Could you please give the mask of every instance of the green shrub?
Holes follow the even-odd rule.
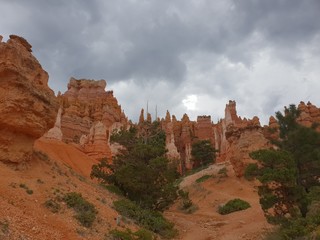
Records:
[[[195,212],[197,209],[197,207],[192,201],[189,197],[189,192],[181,189],[178,192],[179,197],[180,195],[181,201],[180,210],[182,210],[184,212],[189,214]]]
[[[250,207],[251,207],[249,203],[243,200],[236,198],[238,199],[234,199],[227,202],[224,206],[220,207],[219,208],[218,212],[223,215],[225,215],[233,212],[238,211],[244,210]]]
[[[228,168],[225,167],[221,168],[218,172],[218,174],[223,175],[221,176],[227,177],[228,176],[227,173],[227,169]]]
[[[116,186],[112,184],[108,185],[101,184],[101,186],[102,186],[110,192],[115,194],[119,196],[124,196],[123,192]]]
[[[203,176],[197,179],[196,180],[197,183],[199,183],[203,182],[212,177],[212,175],[203,175]]]
[[[115,209],[122,215],[126,217],[130,218],[134,220],[141,226],[166,238],[171,238],[175,236],[177,232],[174,228],[174,224],[165,219],[160,212],[142,208],[133,202],[124,198],[123,200],[115,201],[114,204]]]
[[[32,193],[33,195],[33,190],[29,189],[26,190],[27,194],[31,195]]]
[[[26,185],[27,184],[21,184],[23,183],[19,184],[19,187],[25,189],[27,194],[31,195],[32,193],[33,195],[33,190],[29,189]]]
[[[151,240],[155,239],[152,233],[149,231],[145,229],[139,229],[138,231],[134,232],[133,232],[129,229],[124,230],[126,231],[122,231],[115,229],[114,229],[109,232],[113,239],[118,240],[118,239],[125,240]]]
[[[151,240],[155,239],[154,235],[152,234],[153,233],[145,229],[139,229],[139,230],[134,233],[134,234],[137,238],[139,240]]]
[[[45,207],[49,209],[52,213],[56,213],[59,212],[59,211],[61,208],[60,204],[55,201],[55,200],[50,199],[48,200],[44,203]]]
[[[24,184],[20,183],[19,186],[21,188],[27,189],[29,188],[25,185],[27,184]]]
[[[51,162],[50,161],[50,160],[47,154],[43,152],[39,151],[35,151],[34,150],[33,155],[40,160],[42,160],[46,162],[47,163]]]
[[[124,240],[134,240],[133,236],[131,235],[133,234],[131,230],[129,229],[125,230],[127,231],[122,231],[115,229],[114,229],[109,232],[109,233],[112,237],[112,239],[117,240],[119,239]]]
[[[4,221],[0,221],[0,239],[3,239],[1,238],[3,235],[7,235],[9,232],[9,222],[6,220],[2,220]]]
[[[72,192],[64,195],[63,199],[66,203],[68,207],[72,208],[76,211],[76,215],[75,217],[83,226],[87,227],[91,227],[96,217],[97,211],[94,205],[83,198],[81,194],[76,192]]]
[[[258,167],[257,164],[253,163],[250,163],[246,168],[244,174],[245,179],[249,180],[249,181],[253,180],[255,176],[256,176],[258,171]]]

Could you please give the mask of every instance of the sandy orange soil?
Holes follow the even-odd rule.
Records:
[[[213,165],[206,169],[193,175],[187,177],[181,182],[180,186],[189,192],[189,196],[198,209],[194,213],[190,214],[185,213],[180,209],[181,203],[178,202],[166,212],[166,217],[175,223],[180,235],[176,239],[191,240],[207,240],[211,239],[220,240],[227,240],[246,239],[248,240],[263,239],[263,234],[272,227],[266,221],[260,206],[258,195],[254,183],[235,177],[234,173],[231,166],[227,164],[227,177],[218,174],[219,169],[225,167],[225,163],[218,165]],[[217,212],[219,206],[234,198],[240,198],[250,203],[251,208],[242,211],[236,212],[226,215],[221,215]],[[201,183],[196,183],[196,180],[204,175],[213,175],[213,177]]]
[[[86,239],[101,240],[109,230],[116,227],[114,218],[118,215],[116,211],[112,209],[112,203],[116,197],[88,178],[92,166],[95,162],[73,146],[64,143],[52,141],[38,141],[35,145],[36,151],[47,154],[43,159],[36,157],[31,161],[18,169],[14,166],[9,166],[0,162],[0,240],[43,240],[50,239],[59,240]],[[53,213],[43,204],[50,199],[55,199],[67,192],[74,192],[81,193],[84,198],[95,205],[99,212],[92,228],[86,228],[80,225],[74,217],[75,213],[72,209],[67,208],[64,202],[60,201],[61,209],[58,213]],[[32,190],[32,195],[26,192],[27,189]],[[132,227],[129,222],[128,227]]]

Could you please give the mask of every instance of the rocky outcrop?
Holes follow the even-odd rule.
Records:
[[[237,116],[236,107],[236,101],[229,101],[229,104],[226,104],[225,113],[225,118],[219,121],[214,127],[215,147],[219,152],[217,156],[217,161],[222,162],[227,161],[231,163],[235,172],[238,177],[242,176],[245,168],[252,160],[249,155],[250,152],[260,149],[266,148],[270,148],[271,146],[268,139],[264,135],[264,129],[261,127],[260,122],[258,117],[254,117],[252,120],[242,119]]]
[[[56,116],[56,121],[54,127],[49,130],[43,137],[43,138],[48,139],[52,139],[62,141],[62,137],[63,137],[61,129],[61,122],[62,108],[60,107],[58,111],[57,118]]]
[[[30,160],[34,141],[45,133],[49,129],[53,127],[58,109],[58,103],[53,91],[48,86],[48,75],[37,60],[32,54],[31,45],[24,39],[14,35],[10,35],[10,39],[6,42],[0,42],[0,113],[0,161],[18,163]]]
[[[111,133],[116,126],[118,128],[125,127],[128,123],[127,119],[116,99],[113,95],[113,91],[105,91],[106,85],[106,80],[101,80],[97,81],[93,80],[79,79],[71,78],[68,86],[68,90],[63,94],[58,96],[63,112],[61,118],[61,129],[63,136],[63,141],[70,143],[74,143],[79,144],[81,148],[84,152],[97,159],[106,158],[111,158],[111,153],[109,139]]]
[[[320,124],[320,108],[317,108],[316,106],[309,102],[306,105],[302,100],[298,106],[298,110],[300,111],[300,114],[297,120],[298,123],[302,125],[307,127],[311,127],[314,124]],[[320,131],[320,126],[319,127],[318,125],[317,130]]]
[[[259,119],[255,116],[252,120],[242,119],[237,116],[236,105],[236,101],[229,101],[225,109],[225,118],[214,124],[211,120],[211,116],[199,116],[196,121],[190,121],[189,117],[185,114],[179,122],[173,115],[171,121],[169,112],[162,122],[162,128],[166,131],[168,153],[173,152],[175,155],[178,151],[181,164],[179,168],[182,172],[193,168],[193,163],[191,153],[193,143],[199,140],[210,140],[213,146],[218,152],[216,155],[216,162],[223,162],[227,161],[231,163],[237,176],[242,176],[244,169],[249,162],[253,161],[249,156],[250,152],[258,149],[272,147],[268,140],[264,135],[264,130],[260,125]],[[172,145],[174,142],[174,148]]]
[[[273,147],[263,133],[263,129],[260,125],[259,120],[256,116],[251,120],[246,120],[239,124],[231,124],[227,126],[226,137],[228,142],[228,146],[226,150],[225,157],[224,161],[229,161],[232,165],[236,175],[241,178],[247,165],[251,162],[253,162],[249,155],[250,152],[255,151],[261,149],[265,149]]]
[[[170,111],[167,111],[165,120],[162,121],[162,129],[165,131],[166,135],[166,142],[167,156],[170,159],[180,159],[180,155],[176,146],[174,136],[173,127],[173,123],[171,120],[171,116],[169,112]]]
[[[80,145],[82,148],[84,153],[96,159],[100,159],[104,158],[111,159],[112,155],[110,147],[108,143],[107,129],[105,125],[101,122],[100,121],[96,123],[91,127],[89,135],[82,135],[81,139],[80,140]]]

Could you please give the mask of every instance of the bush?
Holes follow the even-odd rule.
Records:
[[[64,195],[63,199],[66,203],[69,208],[73,208],[76,212],[77,213],[75,217],[83,226],[87,227],[91,227],[96,217],[97,211],[94,205],[85,200],[80,193],[71,192]]]
[[[218,172],[218,174],[224,176],[225,177],[229,176],[227,174],[227,169],[228,168],[225,167],[221,168]]]
[[[9,222],[6,220],[2,220],[4,221],[0,221],[0,238],[1,240],[3,236],[9,234]]]
[[[131,240],[151,240],[155,239],[152,233],[149,231],[145,229],[139,229],[138,231],[134,232],[133,232],[129,229],[124,230],[126,231],[122,231],[115,229],[114,229],[109,232],[109,234],[114,238],[112,239]]]
[[[115,209],[122,215],[126,217],[130,218],[134,220],[141,226],[166,238],[171,238],[175,236],[177,232],[174,228],[174,224],[165,219],[160,212],[155,211],[146,209],[142,209],[142,208],[131,201],[126,199],[122,199],[124,200],[115,201],[114,204]]]
[[[101,186],[102,186],[110,192],[115,194],[119,196],[124,196],[123,192],[116,186],[112,184],[108,185],[101,184]]]
[[[33,190],[29,189],[28,190],[27,188],[26,193],[30,195],[33,194]]]
[[[243,200],[236,198],[238,199],[234,199],[227,202],[224,206],[220,207],[219,208],[218,212],[223,215],[225,215],[233,212],[238,211],[244,210],[250,207],[251,207],[249,203]]]
[[[213,163],[215,160],[215,156],[216,150],[213,148],[210,140],[200,140],[192,144],[192,148],[191,152],[192,158],[193,156],[194,167],[197,167],[205,165],[209,163]]]
[[[197,183],[199,183],[203,182],[212,177],[212,175],[203,175],[203,176],[197,179],[196,180]]]
[[[56,213],[59,212],[59,211],[61,208],[60,204],[55,201],[55,200],[50,199],[48,200],[44,203],[45,207],[47,207],[52,213]]]
[[[257,174],[258,172],[258,168],[257,164],[253,163],[250,163],[246,168],[244,174],[245,179],[250,180],[248,181],[252,181]]]
[[[190,214],[194,212],[198,209],[197,207],[192,201],[189,197],[189,192],[181,189],[178,192],[179,197],[180,195],[181,201],[180,210],[181,210],[186,213]]]
[[[27,184],[21,184],[23,183],[19,184],[19,187],[25,189],[27,194],[31,195],[32,193],[33,195],[33,190],[29,189],[26,185]]]

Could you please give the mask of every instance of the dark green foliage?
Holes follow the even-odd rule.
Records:
[[[72,192],[65,194],[63,198],[63,201],[65,201],[68,207],[72,208],[76,211],[76,215],[75,217],[83,226],[87,227],[91,227],[96,217],[97,211],[94,205],[85,200],[80,193]]]
[[[296,184],[297,172],[295,162],[292,155],[289,152],[281,150],[261,150],[250,153],[250,156],[254,159],[258,160],[261,167],[258,169],[254,168],[255,175],[262,184],[259,188],[260,203],[267,217],[271,217],[269,209],[272,208],[276,210],[276,215],[280,218],[284,217],[287,213],[291,214],[295,214],[296,208],[300,205],[296,202],[302,197],[302,189]]]
[[[286,106],[284,110],[284,116],[280,111],[276,112],[276,117],[278,121],[280,133],[280,138],[282,139],[286,139],[289,133],[290,132],[294,131],[298,126],[297,122],[296,121],[297,118],[300,114],[299,110],[297,109],[295,105],[291,104],[288,108]]]
[[[227,174],[227,169],[228,168],[225,167],[221,168],[218,172],[218,174],[224,177],[225,177],[229,176]]]
[[[112,237],[115,240],[121,239],[122,240],[151,240],[155,239],[155,238],[151,232],[145,229],[139,229],[138,231],[134,232],[133,233],[130,229],[126,229],[125,231],[116,230],[118,229],[114,229],[109,232],[109,233]]]
[[[205,165],[209,163],[214,163],[215,159],[215,154],[216,150],[213,148],[210,140],[200,140],[192,144],[192,147],[191,154],[193,158],[194,166],[195,168]]]
[[[248,180],[250,181],[254,179],[254,177],[258,175],[258,165],[254,163],[250,163],[246,168],[244,173],[244,177]]]
[[[162,210],[172,203],[176,197],[176,193],[177,187],[173,184],[179,174],[176,171],[176,167],[169,163],[169,161],[165,156],[166,151],[165,146],[165,133],[161,130],[158,122],[150,123],[145,121],[139,136],[137,131],[133,127],[128,131],[122,130],[113,134],[111,140],[120,142],[125,148],[113,160],[113,164],[109,164],[103,159],[98,165],[94,165],[92,169],[91,176],[99,179],[105,184],[112,184],[118,188],[126,197],[144,207],[158,210]]]
[[[115,201],[114,204],[115,209],[122,215],[126,217],[130,218],[134,220],[141,226],[166,238],[171,238],[175,236],[177,232],[176,231],[173,224],[164,218],[160,212],[155,211],[142,208],[133,202],[124,198],[123,200]]]
[[[102,184],[102,186],[108,190],[110,192],[118,195],[119,196],[124,196],[123,192],[116,186],[111,184],[110,185],[106,185]]]
[[[59,203],[54,200],[50,199],[48,200],[44,203],[45,207],[47,207],[52,213],[56,213],[60,211],[61,207]]]
[[[181,202],[180,209],[181,210],[184,212],[189,214],[192,213],[197,210],[197,207],[192,201],[189,197],[189,192],[181,189],[178,192],[179,197],[181,198]]]
[[[200,183],[205,181],[209,179],[210,178],[212,178],[212,175],[203,175],[203,176],[197,179],[196,180],[197,183]]]
[[[234,212],[244,210],[251,207],[249,203],[243,200],[236,198],[238,199],[234,199],[227,202],[224,206],[220,207],[219,206],[218,212],[223,215],[225,215]]]
[[[117,239],[124,240],[134,240],[133,232],[129,229],[127,229],[124,231],[119,230],[115,229],[114,229],[109,232],[109,233],[112,237],[113,240],[119,240]],[[110,239],[109,237],[108,239]]]
[[[319,230],[320,222],[320,215],[315,216],[317,217],[296,218],[292,219],[287,219],[283,221],[279,229],[275,230],[275,231],[268,234],[266,238],[271,240],[276,239],[282,240],[303,239],[320,239],[320,234]]]
[[[315,124],[310,128],[299,125],[296,120],[300,113],[294,105],[285,108],[284,113],[278,112],[276,114],[278,121],[281,139],[277,143],[279,150],[262,150],[251,153],[251,157],[260,162],[255,166],[249,165],[246,172],[249,176],[255,176],[262,184],[259,188],[260,202],[269,222],[278,224],[280,223],[279,231],[275,235],[281,239],[318,239],[320,226],[320,153],[320,134],[315,130],[316,126]],[[271,208],[275,213],[272,214]]]
[[[311,187],[316,185],[320,186],[320,182],[316,179],[320,179],[320,134],[313,129],[300,126],[294,131],[289,133],[287,138],[282,144],[284,148],[292,153],[296,162],[297,167],[299,174],[297,181],[298,181],[298,184],[303,186],[307,189]]]
[[[134,234],[137,238],[135,239],[142,240],[151,240],[155,239],[154,235],[152,234],[153,233],[145,229],[139,229],[139,230],[134,233]]]

